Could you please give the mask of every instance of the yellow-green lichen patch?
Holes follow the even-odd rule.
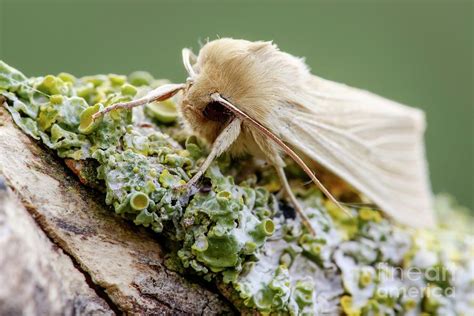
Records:
[[[147,86],[151,85],[154,81],[154,80],[153,76],[149,73],[145,71],[135,71],[128,76],[128,81],[133,85],[138,87],[141,86]]]
[[[259,227],[259,231],[265,235],[266,236],[270,236],[274,233],[275,229],[275,225],[271,219],[266,219],[262,221],[262,223],[257,227]]]
[[[37,87],[38,90],[41,91],[46,94],[51,95],[65,95],[69,94],[71,88],[69,83],[64,81],[58,77],[51,75],[46,75],[42,80]]]
[[[164,188],[173,188],[179,185],[183,185],[187,183],[186,182],[182,180],[181,180],[179,176],[173,175],[170,173],[168,169],[164,169],[159,178],[159,181]]]
[[[378,211],[367,208],[364,207],[359,210],[359,218],[364,221],[373,221],[378,223],[379,222],[382,220],[382,216],[381,215]]]
[[[141,192],[136,192],[132,194],[130,198],[130,206],[135,210],[142,210],[147,208],[149,204],[149,199],[147,195]]]
[[[96,119],[93,118],[93,115],[97,113],[103,109],[103,105],[100,103],[98,103],[93,106],[86,108],[80,115],[80,124],[78,128],[79,132],[83,134],[89,134],[91,133],[98,127],[102,120],[102,117],[99,117]]]
[[[62,72],[57,75],[58,79],[59,78],[64,82],[68,82],[73,84],[76,80],[76,77],[71,74],[64,72]]]
[[[353,307],[353,302],[352,297],[345,295],[343,296],[342,296],[340,300],[340,304],[345,315],[350,316],[359,316],[361,315],[361,311],[360,308]]]
[[[146,105],[146,113],[151,117],[157,120],[162,123],[171,123],[176,121],[178,117],[178,113],[176,105],[171,99],[163,101],[151,103]]]
[[[64,97],[61,95],[53,95],[51,96],[50,97],[50,103],[53,105],[58,105],[63,103],[64,101]]]
[[[43,105],[39,114],[37,122],[38,122],[38,127],[43,131],[49,129],[56,120],[59,113],[57,109],[55,108],[56,107]]]
[[[132,96],[132,97],[136,95],[138,91],[133,85],[128,84],[124,84],[121,88],[121,93],[124,95]]]
[[[112,86],[116,86],[120,87],[124,85],[126,83],[127,79],[127,77],[123,75],[111,74],[109,74],[108,77],[110,82]]]

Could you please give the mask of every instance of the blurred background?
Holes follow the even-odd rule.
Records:
[[[182,47],[192,47],[196,53],[202,42],[219,37],[230,37],[254,40],[273,40],[283,50],[298,56],[305,56],[314,74],[365,89],[406,104],[420,108],[427,112],[428,127],[426,135],[428,157],[434,193],[448,192],[455,196],[461,204],[473,209],[473,180],[474,176],[473,139],[474,98],[473,93],[473,1],[468,1],[201,1],[106,1],[0,0],[0,59],[31,76],[69,72],[77,76],[101,73],[114,73],[127,74],[135,70],[147,70],[156,76],[182,82],[186,76],[180,57]]]

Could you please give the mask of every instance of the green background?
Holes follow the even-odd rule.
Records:
[[[127,73],[139,69],[148,70],[156,76],[182,82],[186,76],[181,63],[180,51],[184,46],[199,50],[199,42],[226,36],[254,40],[273,40],[284,50],[299,56],[305,56],[314,73],[327,78],[370,90],[387,97],[425,110],[428,118],[427,149],[434,192],[450,192],[463,204],[473,209],[473,98],[473,1],[296,1],[41,1],[0,0],[0,58],[30,76],[66,71],[78,75],[102,73]]]

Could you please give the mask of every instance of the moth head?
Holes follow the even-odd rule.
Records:
[[[204,138],[211,143],[214,141],[222,130],[234,115],[220,102],[212,100],[210,95],[206,93],[202,94],[198,90],[191,85],[188,90],[185,91],[180,109],[183,117],[192,130],[200,136]]]
[[[258,59],[263,54],[276,51],[276,47],[268,42],[253,42],[225,38],[209,42],[202,47],[197,57],[188,49],[183,49],[183,64],[188,73],[187,86],[184,92],[181,109],[183,116],[192,129],[201,136],[212,142],[233,116],[232,112],[224,105],[210,96],[217,93],[223,98],[236,106],[241,105],[253,106],[256,111],[260,111],[264,108],[259,106],[262,94],[265,90],[264,82],[269,78],[262,77],[262,69]]]
[[[188,78],[187,82],[187,86],[184,92],[180,108],[181,113],[187,124],[194,132],[211,143],[215,140],[226,124],[234,115],[220,103],[211,99],[211,96],[206,88],[201,88],[201,81]]]

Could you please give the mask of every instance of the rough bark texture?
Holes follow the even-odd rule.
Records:
[[[64,252],[48,239],[28,213],[26,209],[0,179],[0,285],[0,315],[51,315],[74,314],[109,315],[114,314],[106,302],[95,293],[87,284],[84,275],[75,268],[71,259]]]
[[[153,235],[114,215],[103,203],[104,197],[82,186],[64,166],[60,160],[16,128],[4,108],[0,107],[0,174],[3,178],[3,196],[0,204],[0,314],[103,314],[118,313],[143,314],[215,314],[232,313],[232,308],[215,293],[197,284],[192,283],[176,273],[167,270],[163,264],[164,251]],[[6,196],[7,186],[13,191]]]

